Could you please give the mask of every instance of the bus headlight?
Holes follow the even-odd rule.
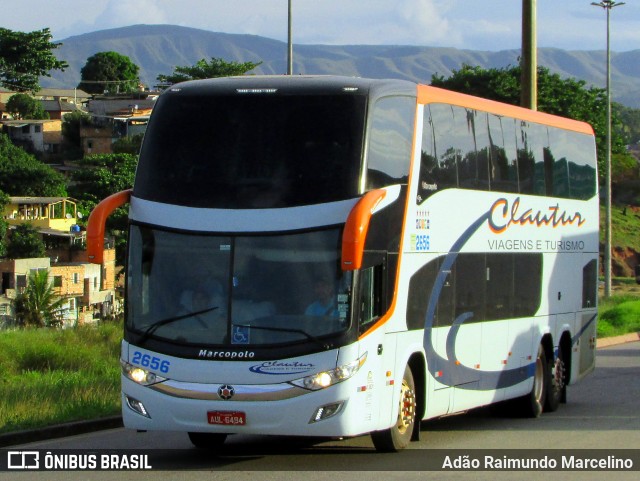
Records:
[[[366,362],[367,352],[358,359],[350,363],[343,365],[331,370],[321,372],[299,379],[290,382],[290,384],[313,391],[326,388],[333,385],[351,378],[360,368]]]
[[[138,366],[135,366],[125,361],[121,360],[122,373],[128,378],[137,383],[146,386],[166,381],[166,378],[156,375],[156,374]]]

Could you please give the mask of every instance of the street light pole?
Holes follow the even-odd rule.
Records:
[[[521,75],[521,106],[537,111],[537,47],[536,24],[536,0],[522,0],[522,30]]]
[[[611,276],[612,264],[611,260],[612,244],[611,219],[611,205],[612,201],[611,178],[611,86],[610,63],[610,12],[612,8],[623,5],[626,2],[619,2],[612,0],[603,0],[599,2],[592,2],[591,5],[600,7],[606,10],[606,113],[607,117],[606,144],[606,154],[605,177],[606,189],[605,194],[605,234],[604,265],[603,269],[605,278],[604,293],[604,297],[610,297],[611,293]]]
[[[293,54],[292,31],[292,0],[288,0],[288,45],[287,68],[287,75],[292,75],[293,67]]]

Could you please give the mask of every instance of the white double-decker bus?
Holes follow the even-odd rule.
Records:
[[[283,77],[244,77],[187,82],[170,87],[157,101],[144,140],[133,189],[107,198],[92,213],[87,232],[91,259],[101,262],[105,219],[113,209],[129,201],[129,231],[126,276],[126,312],[122,350],[122,410],[125,426],[140,430],[184,431],[197,447],[215,446],[234,433],[336,437],[370,434],[377,450],[399,450],[420,435],[420,421],[502,401],[528,417],[555,410],[566,398],[566,388],[594,368],[598,259],[598,207],[595,141],[590,125],[405,81],[309,76]]]

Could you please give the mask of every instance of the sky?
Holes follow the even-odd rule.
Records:
[[[453,47],[462,49],[495,51],[520,48],[522,0],[292,0],[293,44],[368,45],[407,45]],[[171,24],[217,32],[258,35],[287,42],[288,0],[0,0],[0,27],[18,31],[31,31],[49,27],[55,41],[94,31],[138,24]],[[537,47],[555,47],[567,50],[604,50],[606,46],[606,10],[591,5],[591,0],[537,0]],[[626,0],[625,4],[611,10],[611,49],[618,52],[640,49],[640,0]]]

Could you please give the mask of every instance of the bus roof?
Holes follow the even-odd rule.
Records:
[[[589,124],[512,105],[399,79],[373,79],[343,76],[319,75],[247,75],[240,76],[188,81],[174,85],[168,88],[164,95],[174,93],[185,95],[276,94],[281,95],[334,94],[368,95],[371,100],[388,95],[403,95],[417,97],[419,104],[444,103],[483,111],[587,134],[593,135],[593,129]]]
[[[210,79],[189,81],[173,85],[166,91],[179,92],[198,95],[253,94],[267,94],[271,93],[280,95],[295,94],[299,95],[324,93],[329,94],[362,94],[377,97],[392,93],[417,97],[416,83],[394,79],[371,79],[343,76],[301,75],[294,76],[276,75],[255,76],[248,75],[246,76],[226,77]]]

